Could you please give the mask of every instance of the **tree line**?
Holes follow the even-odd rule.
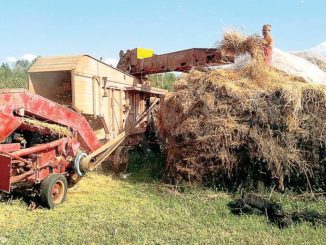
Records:
[[[28,80],[28,76],[27,72],[29,68],[30,68],[34,61],[32,62],[27,61],[29,60],[18,60],[14,65],[13,67],[9,66],[8,63],[2,63],[0,69],[0,89],[7,88],[27,88]]]

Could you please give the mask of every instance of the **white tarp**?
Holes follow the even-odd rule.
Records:
[[[297,56],[280,50],[274,47],[273,51],[273,55],[272,66],[280,70],[292,75],[303,77],[307,81],[313,83],[326,84],[326,72],[322,71],[318,66],[307,60],[303,58]]]
[[[326,72],[322,71],[318,66],[309,61],[305,59],[289,53],[280,50],[274,47],[273,51],[272,66],[277,69],[282,71],[288,74],[298,76],[304,78],[308,82],[313,83],[326,84]],[[241,56],[236,57],[234,64],[231,64],[218,67],[220,69],[241,69],[252,60],[249,54],[239,55]]]

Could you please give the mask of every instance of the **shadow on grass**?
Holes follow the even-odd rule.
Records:
[[[0,194],[0,203],[5,203],[10,205],[13,202],[17,201],[21,201],[26,204],[29,210],[34,210],[35,208],[42,207],[38,204],[41,203],[38,195],[36,194],[35,190],[34,190],[29,187],[23,186],[22,187],[16,188],[9,194],[3,193]]]
[[[160,151],[158,145],[150,144],[146,143],[142,143],[141,146],[135,148],[129,152],[129,163],[127,171],[128,180],[132,182],[160,182],[164,174],[165,157]]]

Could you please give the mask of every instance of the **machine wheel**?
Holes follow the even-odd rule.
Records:
[[[57,205],[62,203],[65,201],[67,193],[67,181],[65,176],[61,174],[53,174],[51,175],[50,175],[45,179],[41,182],[40,193],[41,200],[43,204],[44,205],[49,208],[52,209]]]
[[[123,173],[127,170],[129,159],[128,150],[129,150],[127,146],[119,146],[116,150],[114,156],[114,158],[112,164],[112,168],[115,173]]]

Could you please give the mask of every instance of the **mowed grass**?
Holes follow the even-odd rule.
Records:
[[[14,200],[10,202],[0,202],[0,243],[9,244],[240,244],[325,244],[326,238],[326,227],[314,227],[306,223],[297,224],[290,228],[281,230],[267,221],[265,217],[252,215],[239,217],[230,213],[226,203],[232,200],[232,196],[226,193],[202,188],[185,188],[182,192],[176,191],[174,187],[158,182],[148,177],[148,168],[138,166],[137,174],[133,173],[125,180],[97,173],[90,174],[79,182],[75,187],[69,189],[67,201],[62,205],[53,210],[37,209],[33,211],[27,211],[27,204],[20,200]],[[281,201],[287,210],[292,210],[306,208],[322,212],[326,210],[325,200],[304,202],[296,199],[275,194],[275,198]]]

